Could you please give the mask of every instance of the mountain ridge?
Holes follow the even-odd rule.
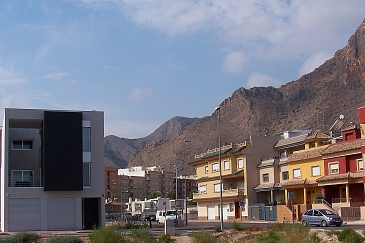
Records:
[[[365,87],[365,19],[349,40],[347,46],[335,52],[334,56],[322,64],[312,72],[302,76],[298,80],[292,81],[277,88],[271,87],[255,87],[247,89],[241,87],[235,91],[219,105],[220,109],[221,144],[241,142],[249,138],[249,135],[273,135],[287,130],[300,129],[318,129],[326,132],[339,115],[345,115],[349,121],[357,121],[357,108],[365,105],[364,93]],[[198,119],[186,126],[181,126],[179,132],[175,131],[174,135],[167,139],[154,140],[145,145],[142,149],[133,151],[128,166],[150,166],[155,165],[163,167],[167,170],[173,170],[176,163],[188,173],[193,173],[193,169],[186,165],[187,161],[192,159],[195,155],[218,146],[218,117],[215,110],[211,115]],[[189,144],[183,141],[190,140]],[[127,148],[117,148],[122,150]]]

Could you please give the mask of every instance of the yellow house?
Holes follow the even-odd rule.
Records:
[[[194,160],[188,163],[196,168],[198,188],[198,192],[193,194],[193,199],[198,205],[198,218],[202,220],[216,220],[220,218],[220,183],[222,178],[222,194],[223,220],[244,219],[248,219],[248,203],[256,203],[256,197],[254,189],[259,183],[259,176],[257,166],[261,162],[261,158],[275,155],[274,145],[278,141],[279,137],[263,136],[250,136],[250,139],[244,143],[227,145],[220,148],[215,148],[201,154],[196,155]],[[221,154],[221,173],[222,177],[220,178],[219,154]]]
[[[324,162],[322,158],[321,152],[328,146],[329,142],[328,142],[331,137],[321,132],[317,131],[308,135],[305,140],[305,146],[304,150],[296,151],[288,158],[287,162],[288,164],[289,180],[281,185],[285,188],[286,203],[288,206],[292,204],[299,205],[296,210],[297,219],[302,212],[308,208],[310,208],[314,200],[321,194],[321,189],[315,180],[324,175]]]

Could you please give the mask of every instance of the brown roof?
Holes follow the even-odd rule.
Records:
[[[320,131],[316,131],[312,133],[306,137],[306,140],[319,139],[323,139],[328,140],[332,138],[332,137]]]
[[[331,154],[333,153],[347,151],[361,148],[361,146],[365,145],[365,139],[357,139],[357,140],[341,142],[329,145],[326,149],[322,151],[322,155]]]
[[[292,155],[293,156],[289,157],[287,161],[288,163],[296,161],[304,160],[321,157],[322,156],[321,153],[326,147],[327,146],[320,146],[322,147],[308,149],[308,150],[295,151]]]
[[[364,173],[362,172],[355,172],[357,173],[347,172],[349,173],[341,174],[329,175],[318,178],[316,181],[319,182],[334,181],[346,179],[358,179],[363,177]]]
[[[303,185],[315,184],[317,182],[308,180],[306,179],[302,179],[304,180],[291,180],[287,182],[280,184],[284,187],[288,186]]]

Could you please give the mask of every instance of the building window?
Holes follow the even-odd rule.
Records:
[[[293,178],[297,179],[300,178],[301,178],[301,173],[300,168],[296,169],[293,169]]]
[[[286,156],[285,155],[285,151],[280,151],[280,156],[279,154],[280,158],[285,158]]]
[[[282,179],[283,181],[288,180],[289,180],[289,172],[287,171],[283,171],[282,174]]]
[[[199,193],[202,194],[206,194],[206,185],[200,185],[199,188]]]
[[[238,168],[243,168],[243,159],[238,159]]]
[[[225,170],[229,170],[230,168],[230,166],[229,161],[224,161],[224,168]]]
[[[219,164],[218,163],[214,163],[213,165],[212,163],[212,171],[215,172],[219,171]]]
[[[269,182],[269,174],[267,173],[263,174],[262,173],[262,178],[263,182]]]
[[[310,148],[315,148],[316,146],[316,144],[315,143],[311,143],[310,146]]]
[[[338,163],[333,163],[329,164],[329,170],[330,174],[338,174],[339,172],[339,167]]]
[[[12,145],[12,149],[15,150],[29,150],[33,149],[33,140],[13,140]]]
[[[313,177],[318,176],[320,176],[320,166],[318,165],[314,166],[311,167],[311,172]]]
[[[242,181],[238,181],[237,184],[237,188],[242,189],[244,189],[244,182]]]
[[[205,173],[208,173],[209,171],[209,167],[207,166],[205,166]]]
[[[83,132],[82,130],[83,134],[82,132],[83,137],[82,142],[83,140],[83,152],[89,152],[91,151],[90,144],[90,127],[83,127]]]
[[[33,171],[31,170],[15,170],[11,171],[11,186],[14,187],[29,187],[33,186]]]
[[[83,186],[86,187],[90,187],[90,163],[83,163]]]
[[[363,171],[364,169],[364,164],[362,159],[358,159],[357,162],[357,171]]]
[[[214,184],[214,192],[220,192],[220,188],[224,185],[220,184]]]

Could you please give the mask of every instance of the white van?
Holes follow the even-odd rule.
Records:
[[[160,224],[161,223],[165,223],[165,220],[174,220],[175,223],[177,223],[177,221],[179,218],[179,217],[176,210],[167,210],[165,216],[165,211],[157,211],[156,217],[156,221]]]

